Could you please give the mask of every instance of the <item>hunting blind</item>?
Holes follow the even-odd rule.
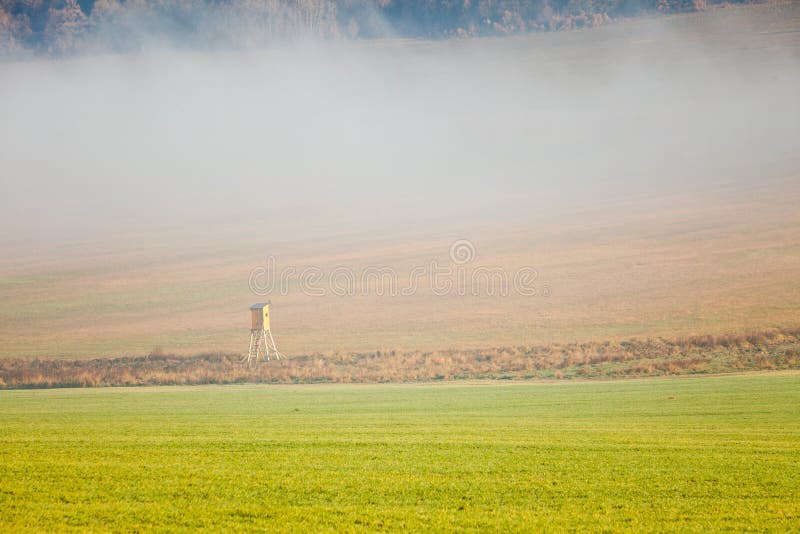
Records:
[[[273,355],[277,360],[281,358],[270,330],[269,309],[270,302],[254,304],[250,307],[251,315],[251,331],[249,351],[246,359],[247,363],[256,362],[260,359],[270,360]]]

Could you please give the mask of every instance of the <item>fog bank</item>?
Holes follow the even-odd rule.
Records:
[[[409,221],[463,220],[537,211],[556,213],[571,206],[629,195],[652,195],[718,184],[796,176],[800,135],[800,66],[796,36],[758,34],[759,22],[720,30],[711,15],[686,27],[679,18],[552,35],[436,42],[295,43],[270,49],[230,52],[155,51],[133,55],[98,55],[72,59],[23,61],[0,64],[0,221],[3,239],[73,238],[160,227],[212,228],[223,221],[272,220],[288,232],[340,232],[360,228],[400,228]]]

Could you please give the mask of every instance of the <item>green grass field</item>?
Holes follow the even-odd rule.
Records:
[[[788,531],[800,529],[800,373],[784,373],[719,377],[561,384],[488,383],[431,385],[227,387],[17,391],[0,391],[0,531],[189,529],[350,530],[583,530],[678,531],[739,530]]]

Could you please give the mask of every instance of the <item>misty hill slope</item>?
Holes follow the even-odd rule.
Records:
[[[273,302],[272,326],[280,349],[287,355],[384,350],[450,350],[559,343],[620,341],[632,338],[743,334],[756,330],[796,327],[800,313],[800,221],[795,208],[800,196],[796,187],[781,190],[787,200],[739,201],[724,209],[691,209],[689,197],[671,197],[672,208],[646,203],[653,215],[633,215],[630,203],[613,204],[608,212],[570,212],[566,220],[543,222],[506,221],[506,226],[464,229],[474,245],[478,257],[462,266],[467,282],[482,267],[509,273],[511,287],[505,295],[497,284],[491,294],[484,281],[465,290],[435,291],[428,273],[417,280],[417,288],[409,294],[411,270],[432,264],[453,267],[447,251],[464,233],[442,228],[431,234],[356,235],[323,240],[304,239],[291,244],[259,245],[243,229],[188,247],[150,237],[145,240],[129,240],[123,245],[99,242],[63,248],[62,260],[55,262],[45,254],[15,267],[4,266],[0,280],[0,357],[83,357],[143,355],[158,347],[169,353],[190,354],[211,351],[246,352],[250,304],[270,298]],[[512,279],[522,266],[536,268],[535,295],[517,293]],[[389,282],[364,281],[366,272],[385,272],[396,273],[397,295]],[[268,267],[266,256],[275,255],[275,286],[252,274]],[[299,274],[311,268],[323,274],[313,286]],[[343,271],[353,275],[353,291],[342,294]],[[756,220],[741,221],[743,213],[760,213]],[[286,291],[280,288],[281,272],[288,274]],[[457,284],[457,269],[445,279]]]
[[[796,327],[800,316],[800,103],[798,96],[800,33],[794,31],[800,8],[796,5],[753,6],[623,22],[586,31],[471,40],[367,42],[253,53],[176,53],[12,62],[0,64],[0,145],[3,149],[0,213],[0,353],[4,357],[78,357],[143,355],[160,346],[167,353],[240,352],[247,349],[249,305],[272,298],[276,340],[287,355],[403,349],[440,350],[723,334]],[[366,269],[390,269],[405,288],[415,267],[456,267],[450,248],[465,239],[476,251],[464,270],[500,269],[511,278],[523,267],[536,270],[536,294],[491,294],[485,289],[437,295],[425,277],[409,295],[377,294],[374,285],[340,297],[329,275],[348,268],[360,282]],[[250,278],[272,256],[289,277],[287,290],[255,291]],[[312,266],[322,272],[322,296],[303,288],[300,273]]]

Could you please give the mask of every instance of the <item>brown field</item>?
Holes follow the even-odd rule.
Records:
[[[0,358],[80,358],[145,356],[153,351],[179,355],[206,353],[240,354],[248,348],[249,305],[271,298],[274,337],[287,356],[362,352],[467,350],[692,336],[736,335],[800,326],[800,150],[776,150],[776,156],[734,175],[708,162],[708,173],[693,182],[681,173],[681,155],[675,155],[676,169],[656,186],[586,195],[552,205],[535,190],[498,192],[486,210],[439,214],[444,206],[418,198],[419,209],[403,220],[403,204],[366,224],[345,224],[351,205],[314,212],[278,206],[279,217],[249,211],[199,224],[180,218],[151,221],[144,217],[126,225],[94,219],[93,226],[82,233],[22,215],[0,230]],[[800,56],[800,9],[796,3],[721,9],[709,13],[623,22],[595,30],[464,42],[384,44],[422,51],[482,46],[489,58],[509,44],[527,50],[550,71],[566,58],[582,78],[602,81],[625,65],[608,61],[608,52],[624,48],[626,58],[646,58],[660,67],[708,64],[719,70],[735,70],[739,57],[761,67],[765,78],[777,57],[793,66]],[[461,238],[473,243],[478,256],[464,268],[493,267],[512,274],[525,265],[537,270],[537,296],[470,294],[435,295],[424,277],[414,295],[377,295],[375,290],[347,297],[305,295],[293,280],[286,294],[255,295],[247,285],[251,273],[273,255],[279,268],[317,266],[326,276],[340,266],[359,274],[367,267],[392,268],[402,288],[414,266],[450,265],[449,246]],[[708,37],[709,21],[716,44],[695,57],[691,48]],[[659,35],[678,35],[684,48],[664,46]],[[751,142],[754,163],[765,149],[756,138]],[[603,63],[586,51],[599,49]],[[627,159],[620,156],[620,171],[626,170]],[[780,86],[781,70],[771,73]],[[797,142],[784,140],[789,149]]]
[[[797,326],[800,319],[800,190],[796,174],[780,184],[780,195],[761,192],[754,188],[731,191],[726,205],[709,205],[703,190],[664,199],[636,199],[559,214],[557,218],[504,221],[461,230],[443,229],[433,236],[414,235],[414,229],[393,236],[350,235],[323,242],[308,240],[287,244],[219,238],[217,243],[177,250],[152,242],[126,241],[115,254],[108,253],[109,243],[91,243],[71,251],[64,248],[14,261],[4,258],[0,290],[0,354],[4,357],[85,357],[146,355],[156,347],[168,353],[185,354],[213,351],[240,353],[247,350],[249,304],[264,299],[248,289],[249,273],[274,254],[278,266],[318,266],[325,274],[342,265],[360,274],[366,266],[389,266],[399,273],[401,286],[411,267],[435,260],[447,265],[449,245],[458,238],[470,238],[477,251],[477,259],[465,267],[499,266],[512,273],[525,264],[538,269],[537,287],[550,290],[549,296],[489,295],[481,287],[478,295],[434,295],[423,278],[415,295],[378,296],[373,286],[368,295],[342,296],[308,296],[292,285],[287,295],[273,294],[273,328],[280,350],[290,356],[348,351],[469,349],[556,343],[617,341],[634,338],[729,334]]]

